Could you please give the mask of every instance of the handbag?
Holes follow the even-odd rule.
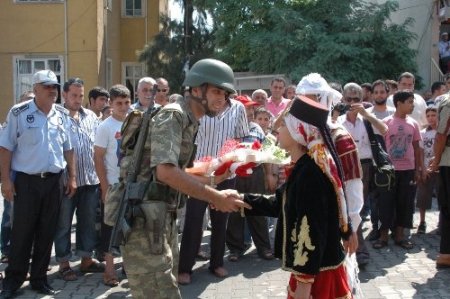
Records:
[[[364,120],[364,122],[371,146],[371,148],[374,164],[374,172],[373,183],[375,187],[380,191],[384,191],[384,192],[393,190],[395,186],[395,170],[393,165],[386,151],[385,143],[383,137],[374,133],[372,126],[368,120]]]

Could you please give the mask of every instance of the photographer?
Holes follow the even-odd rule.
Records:
[[[363,183],[364,206],[361,212],[363,219],[367,217],[370,209],[369,198],[370,187],[373,169],[373,157],[369,137],[364,123],[364,119],[368,120],[374,129],[375,133],[384,135],[387,130],[387,126],[383,122],[379,120],[365,109],[362,103],[362,89],[357,83],[349,83],[344,86],[343,98],[344,108],[340,108],[341,110],[347,110],[346,114],[338,117],[337,122],[341,124],[346,128],[353,138],[357,146],[363,171],[363,175],[362,179]],[[361,225],[358,229],[359,247],[357,251],[357,259],[360,266],[367,264],[369,259],[369,255],[362,236]]]

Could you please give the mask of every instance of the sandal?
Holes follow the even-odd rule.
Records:
[[[228,257],[228,261],[233,262],[237,262],[239,259],[239,254],[235,253],[230,253]]]
[[[270,251],[265,251],[260,254],[258,254],[260,258],[264,259],[265,260],[273,260],[274,258],[274,256],[272,252]]]
[[[103,273],[103,281],[104,285],[111,287],[115,287],[119,285],[119,281],[117,277],[113,275],[114,276],[110,276],[105,273]]]
[[[395,245],[396,245],[403,248],[407,250],[411,249],[415,246],[414,245],[411,241],[404,239],[405,240],[395,241]]]
[[[381,249],[387,246],[389,242],[379,239],[375,241],[372,245],[373,248],[376,249]]]
[[[87,267],[80,266],[80,272],[85,273],[101,273],[105,271],[105,266],[104,264],[92,261]]]
[[[70,267],[65,267],[67,268],[59,269],[58,273],[60,278],[64,280],[65,281],[74,281],[78,279],[76,274],[72,268]]]
[[[8,263],[9,261],[8,256],[6,255],[2,255],[0,261],[2,263]]]

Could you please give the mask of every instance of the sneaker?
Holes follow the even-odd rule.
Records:
[[[425,222],[421,222],[419,226],[418,225],[417,234],[425,234],[426,232],[426,224]]]

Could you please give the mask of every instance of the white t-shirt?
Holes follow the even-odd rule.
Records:
[[[120,175],[120,168],[118,159],[121,139],[121,127],[123,122],[117,120],[111,116],[105,120],[98,126],[94,145],[106,149],[104,160],[107,174],[108,184],[112,184],[117,183]]]

